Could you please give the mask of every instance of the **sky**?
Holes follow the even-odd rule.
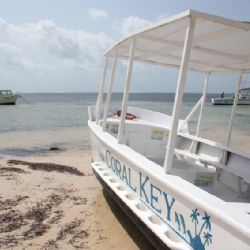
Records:
[[[109,0],[0,0],[0,89],[11,89],[15,92],[96,92],[101,79],[103,63],[103,53],[117,41],[132,32],[147,26],[151,23],[183,11],[190,8],[238,20],[249,21],[250,0],[169,0],[129,0],[123,1]],[[133,72],[132,85],[132,91],[141,92],[175,92],[177,75],[178,71],[159,68],[145,67],[138,65]],[[232,92],[235,87],[236,79],[222,76],[211,80],[208,92]],[[203,76],[197,74],[191,74],[188,79],[187,92],[200,92]],[[122,91],[124,84],[126,69],[125,65],[121,63],[118,70],[119,76],[116,77],[114,91]]]

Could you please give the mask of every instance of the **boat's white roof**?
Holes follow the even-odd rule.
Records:
[[[105,56],[113,56],[116,49],[118,48],[118,54],[119,58],[127,59],[129,57],[130,43],[132,38],[136,38],[136,47],[134,56],[134,60],[143,62],[169,66],[179,67],[181,62],[183,46],[185,38],[186,28],[189,24],[190,17],[195,18],[196,22],[189,65],[189,69],[205,72],[222,72],[226,71],[235,72],[241,71],[246,72],[250,72],[250,23],[242,22],[224,18],[192,10],[191,9],[166,19],[130,36],[125,38],[116,44],[105,53]]]

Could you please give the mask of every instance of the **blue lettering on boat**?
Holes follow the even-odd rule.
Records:
[[[116,174],[116,162],[114,158],[112,156],[111,159],[111,167],[112,171]]]
[[[106,162],[108,167],[111,168],[111,164],[110,160],[111,156],[111,153],[108,149],[106,152]]]
[[[106,150],[106,160],[105,160],[108,167],[109,168],[124,182],[125,182],[128,187],[135,192],[137,191],[137,187],[134,186],[132,182],[132,172],[130,168],[125,166],[124,164],[122,168],[122,165],[119,160],[112,156],[111,152],[108,150]],[[101,153],[99,153],[99,155],[104,155]]]
[[[140,196],[141,198],[145,198],[147,203],[149,204],[149,200],[146,193],[145,188],[144,188],[146,184],[149,179],[149,177],[145,176],[147,177],[143,180],[142,174],[141,172],[139,173],[140,177]]]
[[[132,179],[135,179],[139,173],[133,171],[128,167],[113,156],[109,150],[106,150],[106,154],[99,152],[99,158],[104,161],[105,161],[109,169],[124,183],[132,190],[139,193],[141,200],[156,214],[161,217],[164,222],[178,235],[184,240],[195,250],[205,250],[207,245],[208,246],[212,244],[212,238],[210,216],[205,212],[202,218],[203,224],[199,224],[201,213],[197,208],[193,209],[190,217],[193,224],[194,222],[194,236],[193,231],[189,229],[186,222],[187,218],[185,219],[181,213],[177,211],[174,207],[176,199],[166,192],[161,190],[159,187],[153,184],[148,176],[144,176],[140,171],[139,174],[139,192],[136,186],[132,183]],[[165,210],[159,204],[160,199],[162,198]],[[162,214],[164,210],[166,213]],[[198,229],[198,224],[200,226]]]
[[[163,209],[159,209],[156,207],[156,203],[157,205],[159,198],[158,200],[157,191],[159,196],[160,194],[161,196],[162,192],[159,188],[155,186],[151,183],[150,186],[151,194],[150,192],[151,196],[150,194],[151,197],[150,204],[152,208],[160,214],[161,214],[162,210]]]
[[[122,168],[120,163],[117,159],[116,162],[116,174],[121,180],[121,174]]]
[[[171,211],[175,201],[175,198],[171,197],[170,198],[170,199],[168,198],[169,196],[166,192],[163,192],[163,195],[166,203],[167,209],[167,220],[171,221]]]
[[[126,182],[127,187],[128,186],[128,182],[127,173],[125,165],[123,165],[122,178],[123,183],[125,179]]]

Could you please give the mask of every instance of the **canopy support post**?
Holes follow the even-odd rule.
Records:
[[[172,124],[169,137],[168,140],[167,150],[164,165],[164,170],[166,173],[170,173],[172,168],[172,164],[174,155],[174,151],[176,143],[177,133],[179,120],[181,109],[183,96],[187,73],[188,68],[188,64],[190,56],[192,42],[193,38],[193,34],[195,25],[195,18],[190,17],[190,22],[186,30],[185,41],[183,49],[182,57],[179,74],[178,79],[178,83],[176,92],[175,99],[172,116]]]
[[[239,93],[240,87],[242,80],[242,71],[239,76],[236,88],[235,94],[234,101],[231,113],[230,118],[227,134],[226,140],[225,144],[228,146],[230,144],[232,131],[232,126],[233,120],[235,113],[236,108],[238,100]]]
[[[200,132],[201,122],[203,112],[206,100],[207,92],[207,87],[210,74],[210,73],[209,71],[206,75],[204,85],[202,98],[200,110],[199,116],[197,124],[196,133],[196,137],[199,137],[200,136]],[[191,147],[191,151],[194,153],[198,152],[197,151],[197,142],[194,142]]]
[[[124,92],[122,104],[122,108],[121,112],[119,128],[118,135],[118,142],[119,144],[123,143],[124,132],[125,124],[125,118],[127,110],[128,104],[128,100],[131,82],[132,72],[133,66],[133,62],[134,52],[136,44],[136,40],[134,39],[132,39],[130,46],[130,50],[128,66],[126,78],[126,80]]]
[[[103,71],[102,79],[100,83],[98,94],[98,98],[97,99],[95,112],[96,118],[96,124],[99,124],[100,117],[100,113],[101,105],[103,101],[103,92],[105,84],[108,65],[108,57],[106,57]]]
[[[118,49],[116,49],[113,57],[113,61],[111,74],[110,81],[109,85],[108,90],[106,101],[104,113],[103,118],[102,130],[105,131],[106,131],[107,118],[109,110],[110,103],[111,101],[111,97],[113,85],[114,80],[115,76],[116,69],[118,57]]]

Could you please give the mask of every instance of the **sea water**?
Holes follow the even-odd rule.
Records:
[[[70,144],[83,141],[87,144],[89,144],[87,123],[88,117],[87,107],[96,103],[97,93],[33,93],[31,94],[22,94],[22,98],[18,99],[17,104],[8,106],[0,106],[0,137],[2,152],[6,151],[5,145],[9,148],[17,146],[17,148],[26,147],[36,144],[39,145],[49,145],[53,143]],[[201,131],[204,132],[204,136],[207,137],[206,131],[210,131],[210,136],[215,137],[210,139],[216,139],[222,142],[225,138],[232,106],[213,106],[210,99],[219,95],[208,94],[201,124]],[[174,101],[175,95],[171,93],[131,93],[129,99],[129,105],[152,110],[171,115]],[[236,132],[236,142],[239,137],[247,139],[250,134],[250,106],[238,106],[236,110],[236,114],[234,119],[233,128]],[[182,120],[189,113],[201,96],[200,94],[185,94],[183,100],[183,104],[181,116]],[[189,123],[192,133],[196,133],[195,132],[199,111],[197,111]],[[122,102],[122,94],[115,92],[112,96],[112,102]],[[211,133],[213,130],[218,132]]]

